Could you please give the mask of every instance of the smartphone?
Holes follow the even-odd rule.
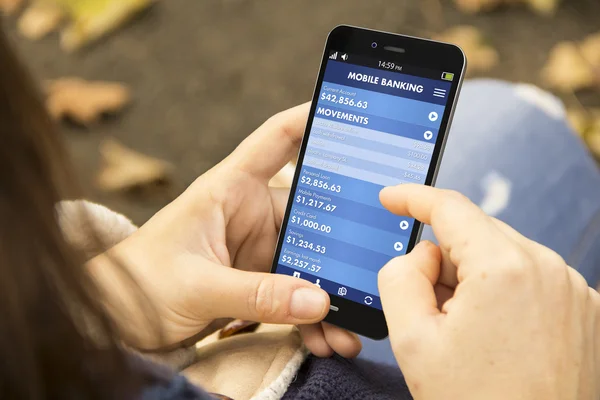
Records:
[[[466,66],[466,59],[460,48],[454,45],[418,38],[348,26],[337,26],[328,36],[313,97],[312,104],[287,207],[273,261],[272,272],[307,280],[322,288],[330,295],[331,305],[325,321],[373,339],[384,339],[388,334],[377,285],[378,271],[391,259],[409,252],[420,237],[422,225],[413,219],[395,215],[383,208],[379,200],[379,193],[383,187],[405,183],[434,184]]]

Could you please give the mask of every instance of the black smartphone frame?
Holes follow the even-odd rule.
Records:
[[[451,44],[391,33],[344,25],[339,25],[332,30],[327,39],[313,95],[311,108],[299,154],[297,164],[284,218],[279,236],[271,270],[272,274],[276,271],[291,210],[301,171],[299,167],[303,162],[325,72],[325,68],[331,52],[335,51],[393,62],[400,65],[405,64],[410,66],[454,73],[455,78],[453,81],[435,145],[430,167],[424,185],[434,185],[447,138],[466,67],[466,57],[459,47]],[[380,340],[389,336],[383,311],[329,293],[332,307],[324,321],[370,338]],[[423,227],[422,223],[415,221],[407,247],[407,252],[410,252],[420,237]]]

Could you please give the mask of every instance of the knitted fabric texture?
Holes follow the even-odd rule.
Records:
[[[322,359],[312,356],[306,361],[299,371],[296,380],[291,384],[283,398],[285,400],[412,400],[409,390],[399,369],[362,360],[347,360],[336,355],[327,359]]]

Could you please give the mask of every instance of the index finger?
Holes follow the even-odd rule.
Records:
[[[279,113],[270,118],[239,145],[229,157],[232,162],[236,163],[238,168],[260,179],[268,180],[288,162],[295,156],[299,149],[306,126],[310,107],[310,103],[305,103]]]
[[[481,261],[488,261],[477,265],[486,265],[488,262],[511,244],[486,214],[466,197],[454,191],[444,190],[422,185],[410,184],[403,184],[398,186],[384,188],[380,193],[380,198],[382,205],[394,214],[412,217],[426,224],[431,225],[441,248],[448,253],[451,261],[458,266],[463,262],[468,260]]]

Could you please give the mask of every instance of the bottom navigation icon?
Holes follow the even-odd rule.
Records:
[[[343,297],[347,295],[347,288],[343,287],[340,287],[338,290],[338,295]]]
[[[373,302],[373,298],[370,296],[366,296],[364,300],[364,303],[367,305],[371,305]]]
[[[298,278],[300,278],[301,275],[300,272],[296,271],[293,272],[293,277]]]

